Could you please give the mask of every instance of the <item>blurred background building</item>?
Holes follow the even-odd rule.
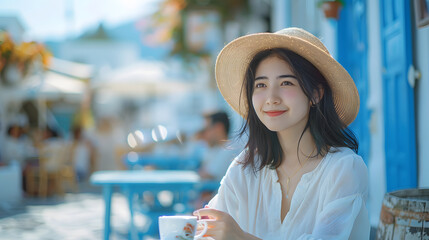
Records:
[[[17,74],[6,74],[7,68],[2,69],[0,92],[0,123],[2,140],[6,136],[7,126],[14,121],[33,129],[49,124],[58,130],[64,138],[70,138],[73,125],[83,126],[89,133],[97,132],[97,126],[106,120],[115,131],[113,147],[121,154],[157,141],[156,129],[163,129],[162,140],[175,139],[179,136],[191,136],[203,126],[202,113],[218,109],[226,110],[231,117],[233,134],[241,127],[242,119],[226,105],[216,87],[214,76],[214,66],[216,55],[223,46],[234,38],[255,32],[276,31],[289,26],[301,27],[320,37],[331,53],[351,74],[358,88],[361,102],[359,115],[351,126],[360,141],[360,152],[369,168],[370,174],[369,208],[372,226],[377,226],[384,193],[405,188],[429,187],[429,162],[425,159],[429,152],[426,139],[429,135],[429,109],[426,105],[429,101],[429,51],[428,0],[344,0],[337,16],[326,16],[323,10],[327,8],[320,0],[232,0],[228,1],[194,0],[148,0],[146,5],[132,1],[117,1],[116,6],[128,5],[141,9],[141,13],[115,24],[107,24],[103,21],[110,13],[102,2],[84,3],[69,0],[60,5],[56,2],[49,11],[62,13],[61,19],[43,18],[47,21],[64,21],[61,38],[53,34],[28,35],[26,26],[33,26],[24,15],[12,15],[21,8],[11,1],[2,2],[0,9],[0,30],[7,31],[15,43],[36,40],[43,43],[52,55],[50,64],[35,66],[24,76],[14,78]],[[79,20],[82,9],[92,8],[95,13],[105,12],[84,27]],[[17,1],[23,4],[31,5],[25,1]]]

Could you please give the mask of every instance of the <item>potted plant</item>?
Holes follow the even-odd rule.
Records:
[[[338,19],[339,17],[339,13],[342,7],[345,4],[343,0],[321,0],[319,1],[318,2],[318,7],[322,9],[324,13],[326,18],[331,18]]]

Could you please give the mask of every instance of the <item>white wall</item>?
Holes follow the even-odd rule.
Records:
[[[271,11],[271,31],[273,32],[278,31],[286,27],[290,27],[291,25],[291,18],[289,14],[292,10],[291,8],[290,10],[291,4],[290,0],[272,0],[271,3],[272,4]]]
[[[291,0],[291,26],[301,27],[310,32],[317,35],[320,29],[320,24],[322,19],[326,19],[322,16],[323,14],[320,8],[317,7],[316,1],[312,0]]]
[[[370,217],[371,226],[377,226],[378,224],[383,198],[385,193],[386,185],[385,163],[384,142],[384,119],[383,112],[382,71],[381,43],[380,34],[380,21],[379,0],[367,0],[367,15],[368,29],[368,77],[369,91],[368,108],[371,110],[370,125],[371,142],[368,165],[369,171],[369,182],[370,186],[369,193],[368,206]]]
[[[418,169],[419,178],[418,179],[418,187],[429,187],[429,160],[428,162],[429,154],[429,127],[428,123],[429,119],[429,109],[428,105],[429,101],[429,96],[428,92],[429,88],[429,44],[428,46],[429,38],[429,26],[417,30],[415,35],[416,39],[415,56],[416,63],[415,64],[416,68],[421,72],[421,79],[416,81],[416,100],[417,122],[417,127],[416,131],[417,135],[417,154],[419,162]]]
[[[334,59],[338,59],[337,56],[337,21],[330,19],[326,19],[325,17],[321,17],[320,20],[320,27],[319,34],[317,35],[326,47],[331,55]]]

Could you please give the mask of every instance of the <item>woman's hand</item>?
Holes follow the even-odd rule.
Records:
[[[208,228],[207,233],[203,236],[209,236],[216,240],[232,240],[247,239],[245,240],[254,239],[259,239],[243,231],[235,220],[227,213],[214,209],[205,207],[207,208],[196,210],[193,214],[200,217],[207,222]]]

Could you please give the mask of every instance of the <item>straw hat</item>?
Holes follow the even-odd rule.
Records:
[[[245,88],[243,88],[243,92],[240,94],[248,65],[256,54],[264,50],[276,48],[284,48],[293,51],[306,59],[314,65],[323,75],[327,80],[332,90],[335,108],[341,120],[348,126],[356,117],[359,110],[359,97],[358,92],[353,80],[347,71],[333,58],[320,40],[309,32],[299,28],[287,28],[274,33],[263,33],[253,34],[241,37],[234,40],[224,47],[217,58],[215,70],[217,84],[220,91],[224,98],[235,111],[245,118],[247,114],[247,106]]]

